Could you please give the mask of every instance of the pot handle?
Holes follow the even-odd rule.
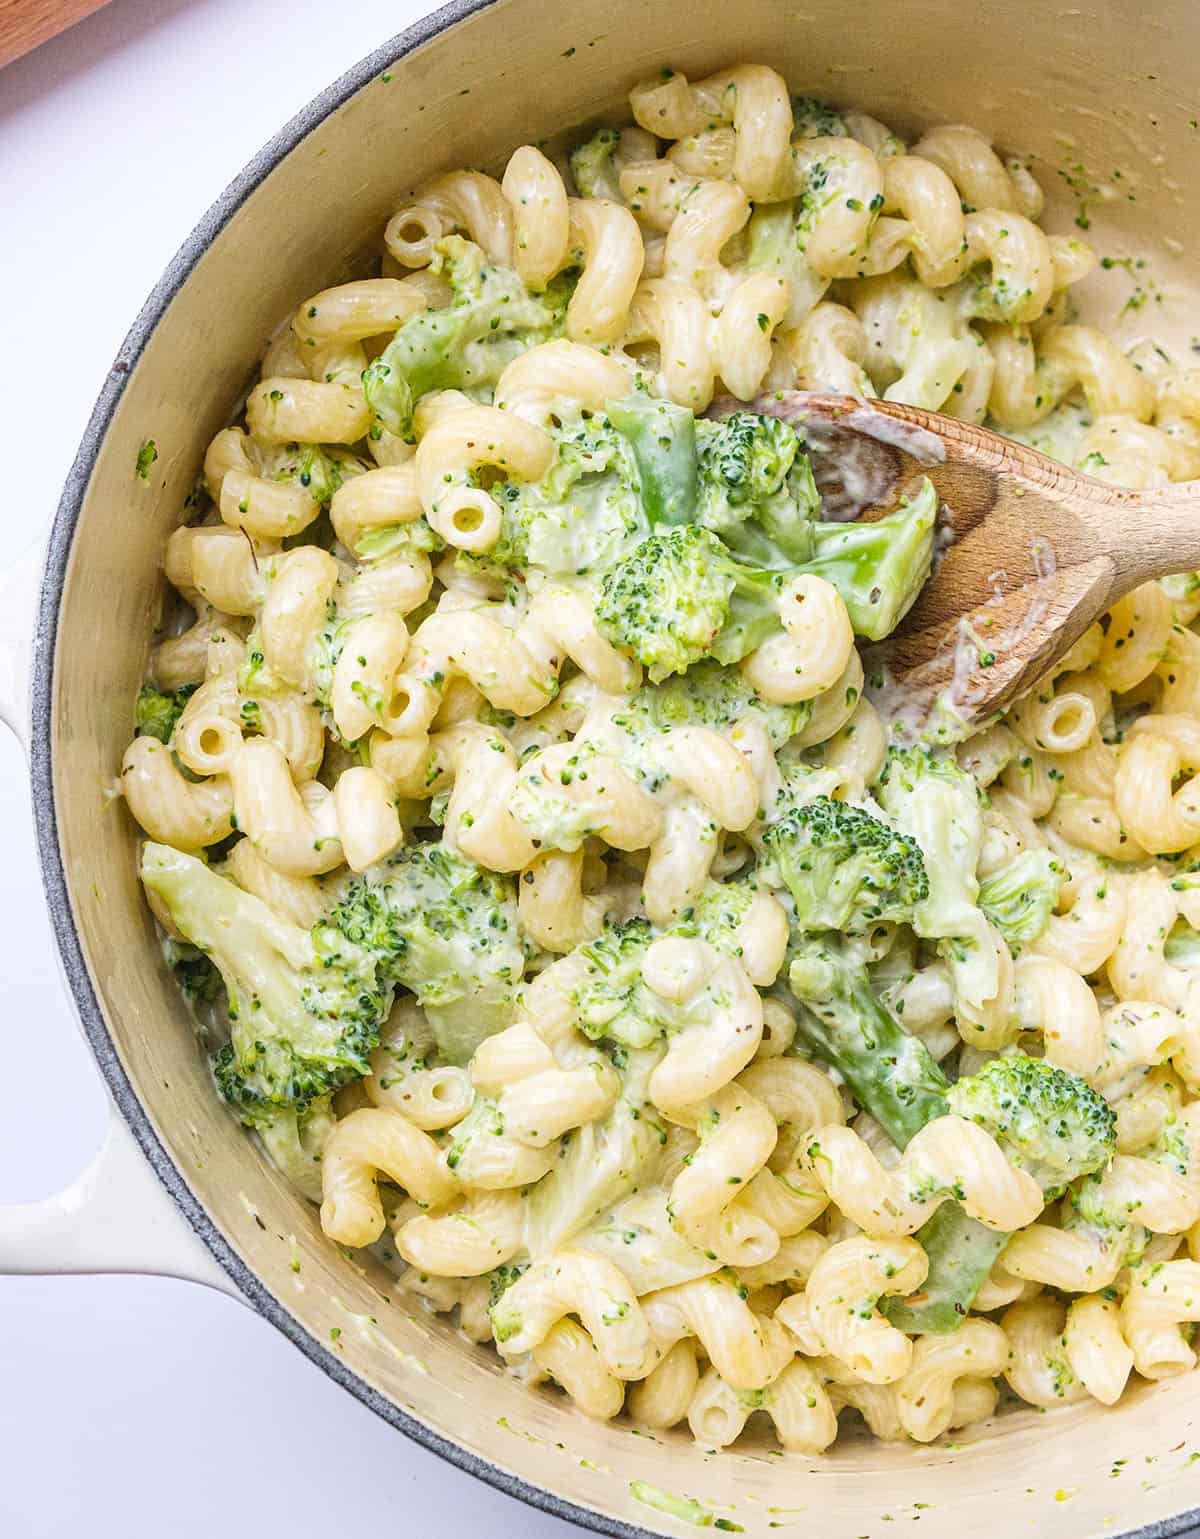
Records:
[[[104,1143],[90,1164],[70,1186],[46,1199],[24,1204],[0,1205],[0,1274],[60,1274],[131,1273],[172,1277],[209,1286],[245,1303],[244,1297],[188,1224],[145,1159],[119,1112],[112,1106]]]
[[[199,1282],[247,1302],[198,1236],[194,1233],[147,1162],[115,1106],[110,1106],[109,1126],[101,1150],[74,1183],[48,1199],[26,1204],[0,1205],[0,1273],[143,1273]],[[31,684],[35,623],[46,545],[44,537],[26,550],[0,577],[0,720],[12,731],[28,757],[31,739]]]

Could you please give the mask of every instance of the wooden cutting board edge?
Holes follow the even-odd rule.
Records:
[[[0,68],[14,61],[103,7],[107,0],[0,0]]]

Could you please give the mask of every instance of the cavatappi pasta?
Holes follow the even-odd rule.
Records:
[[[451,171],[417,188],[386,225],[380,271],[305,299],[271,342],[243,413],[207,450],[199,508],[168,542],[164,569],[180,602],[152,656],[121,781],[146,839],[141,872],[171,960],[211,1040],[215,1085],[343,1246],[368,1247],[533,1384],[553,1380],[587,1416],[688,1429],[704,1447],[728,1447],[757,1415],[784,1449],[818,1455],[855,1415],[879,1438],[926,1441],[991,1417],[1002,1391],[1038,1407],[1119,1400],[1128,1382],[1190,1370],[1200,1279],[1200,579],[1168,579],[1124,598],[1029,695],[952,749],[909,743],[870,698],[856,643],[888,634],[929,572],[936,506],[928,490],[869,526],[825,518],[793,389],[885,396],[1043,442],[1098,478],[1140,488],[1200,475],[1200,374],[1145,346],[1126,351],[1075,316],[1070,289],[1097,261],[1085,241],[1044,233],[1036,178],[971,128],[944,124],[908,146],[871,117],[797,97],[769,66],[742,65],[698,81],[667,70],[633,89],[630,125],[601,129],[558,158],[522,145],[499,176]]]

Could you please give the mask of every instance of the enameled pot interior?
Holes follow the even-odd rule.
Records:
[[[575,1414],[555,1391],[529,1390],[402,1293],[381,1265],[339,1252],[321,1237],[315,1211],[292,1193],[218,1104],[135,883],[135,830],[121,803],[109,800],[162,595],[161,546],[182,515],[209,437],[231,417],[272,329],[301,299],[337,278],[374,270],[383,225],[404,191],[436,171],[461,165],[497,168],[513,146],[603,117],[619,122],[628,86],[666,63],[693,75],[739,59],[774,63],[798,90],[871,111],[907,135],[930,123],[968,120],[1033,161],[1053,203],[1052,227],[1071,231],[1081,217],[1102,255],[1146,257],[1146,269],[1101,271],[1086,287],[1089,314],[1131,336],[1153,331],[1185,356],[1200,322],[1188,281],[1200,210],[1188,191],[1197,145],[1196,65],[1200,10],[1176,0],[1137,13],[1114,0],[1062,11],[918,0],[903,8],[871,0],[849,13],[833,0],[641,5],[627,0],[577,0],[555,11],[533,0],[501,0],[444,14],[373,56],[268,148],[185,249],[131,336],[108,383],[56,525],[43,609],[36,692],[35,785],[51,906],[74,989],[105,1070],[168,1175],[278,1324],[380,1411],[477,1473],[598,1527],[684,1533],[689,1525],[636,1499],[633,1482],[694,1498],[712,1515],[757,1536],[792,1527],[833,1539],[893,1533],[890,1522],[920,1520],[925,1539],[954,1535],[1178,1533],[1200,1501],[1200,1461],[1193,1464],[1200,1379],[1188,1377],[1135,1391],[1115,1412],[1081,1405],[1047,1415],[1023,1410],[928,1449],[844,1439],[822,1460],[780,1454],[768,1438],[714,1458],[678,1435],[635,1435],[627,1424],[596,1425]],[[153,437],[159,453],[148,482],[136,476],[138,448]],[[1137,281],[1149,298],[1122,314]]]

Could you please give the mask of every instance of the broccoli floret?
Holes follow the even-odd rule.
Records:
[[[725,511],[763,502],[782,491],[797,455],[798,443],[794,430],[783,419],[746,412],[736,412],[720,421],[704,421],[698,434],[700,471],[703,477],[702,510]]]
[[[755,881],[745,880],[710,881],[701,894],[672,927],[671,934],[698,938],[720,951],[735,957],[742,955],[742,940],[741,927],[762,891]]]
[[[302,1113],[312,1102],[369,1072],[369,1053],[378,1044],[380,1024],[391,1005],[391,989],[378,978],[375,955],[324,920],[309,931],[281,919],[265,903],[209,869],[201,860],[157,843],[145,844],[140,873],[145,885],[165,906],[177,930],[216,964],[227,992],[230,1041],[214,1057],[213,1068],[218,1090],[246,1124],[257,1125],[270,1121],[282,1107]]]
[[[857,1099],[901,1149],[928,1122],[945,1113],[948,1080],[921,1040],[906,1033],[873,992],[862,956],[853,941],[826,935],[793,939],[788,976],[790,990],[805,1007],[798,1021],[798,1035],[817,1056],[839,1072]]]
[[[1063,867],[1048,849],[1029,849],[1018,856],[1003,870],[997,872],[979,885],[979,905],[990,921],[1003,935],[1014,952],[1033,943],[1044,933],[1056,905],[1064,874]]]
[[[1052,1199],[1072,1181],[1107,1165],[1115,1149],[1115,1118],[1104,1099],[1079,1078],[1043,1061],[1017,1054],[991,1059],[977,1075],[961,1079],[944,1091],[941,1107],[930,1116],[950,1111],[980,1123],[997,1139],[1008,1158],[1035,1177]],[[895,1326],[909,1332],[947,1333],[959,1328],[1009,1237],[968,1216],[957,1203],[945,1203],[915,1236],[929,1259],[929,1272],[918,1296],[888,1300],[882,1311]],[[1118,1238],[1106,1223],[1064,1215],[1064,1227],[1105,1228],[1105,1243]]]
[[[805,572],[820,576],[840,593],[855,631],[873,640],[887,636],[910,607],[930,569],[937,498],[929,481],[915,499],[873,524],[813,524],[792,509],[777,522],[768,513],[772,502],[749,504],[757,521],[722,529],[733,552],[709,529],[688,524],[654,533],[618,569],[604,575],[596,618],[603,633],[646,665],[654,681],[682,671],[705,655],[727,664],[738,662],[778,628],[778,597],[789,580]],[[782,558],[799,557],[794,567]]]
[[[1034,1176],[1049,1196],[1058,1196],[1071,1181],[1106,1167],[1116,1149],[1116,1118],[1105,1099],[1082,1079],[1042,1059],[1016,1054],[992,1058],[977,1074],[959,1079],[946,1094],[952,1113],[983,1125],[1001,1145],[1011,1162]]]
[[[164,943],[163,950],[165,959],[173,971],[186,1000],[195,1009],[216,1002],[224,997],[224,987],[220,972],[210,958],[205,953],[189,943],[181,943],[168,936]]]
[[[596,624],[603,634],[646,666],[652,680],[658,682],[710,655],[726,665],[738,662],[779,628],[779,595],[784,579],[782,574],[753,569],[735,560],[716,537],[698,526],[686,525],[649,536],[618,569],[604,575],[596,605]]]
[[[854,933],[878,921],[907,922],[915,905],[928,897],[929,885],[920,848],[912,837],[898,832],[867,810],[823,795],[793,808],[766,829],[763,837],[766,848],[795,903],[795,924],[805,931],[837,930]]]
[[[1102,1173],[1092,1173],[1077,1180],[1064,1197],[1060,1217],[1061,1227],[1067,1231],[1082,1231],[1090,1235],[1107,1251],[1119,1250],[1122,1265],[1136,1264],[1149,1237],[1148,1229],[1134,1221],[1134,1216],[1124,1204],[1114,1206],[1106,1189]]]
[[[841,594],[856,634],[878,641],[891,634],[915,600],[930,572],[938,501],[933,484],[926,479],[916,497],[874,522],[816,524],[812,526],[812,553],[804,567],[831,583]]]
[[[443,273],[454,293],[450,305],[416,314],[402,324],[385,350],[369,364],[363,375],[364,391],[377,425],[396,435],[409,434],[415,402],[429,391],[451,388],[469,391],[494,384],[506,365],[527,348],[561,333],[570,283],[564,276],[554,280],[545,295],[531,296],[514,271],[489,265],[480,248],[456,235],[438,241],[431,270]]]
[[[1150,1236],[1150,1229],[1141,1221],[1141,1202],[1135,1197],[1131,1198],[1128,1183],[1119,1178],[1111,1186],[1103,1172],[1092,1172],[1075,1181],[1063,1199],[1060,1222],[1064,1230],[1085,1232],[1120,1266],[1138,1264]],[[1173,1175],[1183,1178],[1194,1176],[1194,1157],[1186,1128],[1173,1118],[1167,1122],[1152,1145],[1139,1151],[1139,1158],[1162,1166]]]
[[[143,686],[138,695],[135,710],[136,727],[139,734],[153,736],[165,744],[170,741],[179,718],[189,698],[196,688],[196,684],[187,684],[172,692],[162,692],[149,685]]]
[[[329,919],[339,932],[378,961],[381,977],[412,990],[425,1011],[444,1059],[453,1064],[466,1064],[482,1040],[511,1023],[524,967],[514,885],[510,878],[486,870],[441,843],[404,847],[380,866],[353,882]]]
[[[556,458],[545,476],[538,482],[505,481],[492,488],[503,514],[499,542],[482,557],[459,556],[458,565],[502,571],[531,568],[555,576],[586,575],[607,570],[624,558],[650,532],[639,493],[639,472],[632,447],[604,415],[597,414],[554,430]]]
[[[999,990],[999,964],[988,920],[979,907],[976,871],[983,834],[979,791],[975,781],[951,757],[917,746],[891,749],[875,789],[879,802],[901,830],[915,839],[922,851],[929,885],[928,896],[915,907],[912,924],[919,937],[939,941],[939,950],[951,969],[957,1001],[978,1012]]]
[[[637,917],[622,924],[606,926],[597,938],[578,947],[572,955],[582,962],[581,980],[571,991],[580,1029],[593,1040],[606,1038],[632,1049],[646,1048],[661,1035],[666,1026],[660,998],[642,980],[642,962],[656,935],[646,920]]]
[[[1083,1176],[1063,1215],[1063,1228],[1089,1228],[1107,1245],[1138,1246],[1138,1233],[1126,1214],[1113,1214],[1104,1208],[1102,1185],[1090,1175],[1107,1165],[1115,1149],[1115,1118],[1104,1099],[1079,1078],[1045,1062],[1018,1055],[995,1057],[975,1076],[961,1079],[946,1091],[944,1108],[980,1123],[997,1139],[1009,1160],[1033,1174],[1052,1199],[1072,1181]],[[1009,1237],[968,1216],[957,1203],[946,1203],[915,1236],[929,1259],[929,1272],[919,1294],[910,1299],[890,1299],[882,1308],[889,1321],[908,1332],[946,1333],[958,1329]]]
[[[584,797],[571,797],[566,788],[574,783],[586,783],[597,770],[597,751],[595,745],[587,742],[573,747],[570,756],[551,771],[544,766],[529,765],[510,795],[509,808],[533,840],[544,849],[577,851],[589,835],[603,835],[608,827],[608,811]]]
[[[808,457],[799,452],[799,442],[791,424],[781,418],[738,411],[723,419],[696,424],[699,476],[696,521],[720,536],[741,556],[763,566],[788,569],[808,560],[812,547],[811,523],[819,509],[819,500]]]
[[[696,426],[699,484],[699,521],[721,533],[753,516],[756,508],[785,491],[791,471],[799,456],[799,441],[793,428],[784,418],[737,410],[726,417],[698,422]]]
[[[572,151],[570,158],[571,173],[581,198],[601,198],[612,201],[620,201],[620,190],[613,162],[613,158],[620,141],[620,133],[616,128],[605,127],[600,129],[589,139]]]
[[[695,665],[686,673],[637,691],[613,720],[635,736],[652,735],[676,726],[695,725],[725,730],[748,718],[762,724],[774,748],[780,748],[804,728],[812,713],[811,702],[800,702],[793,705],[773,705],[761,700],[736,670],[726,668],[708,659]]]

